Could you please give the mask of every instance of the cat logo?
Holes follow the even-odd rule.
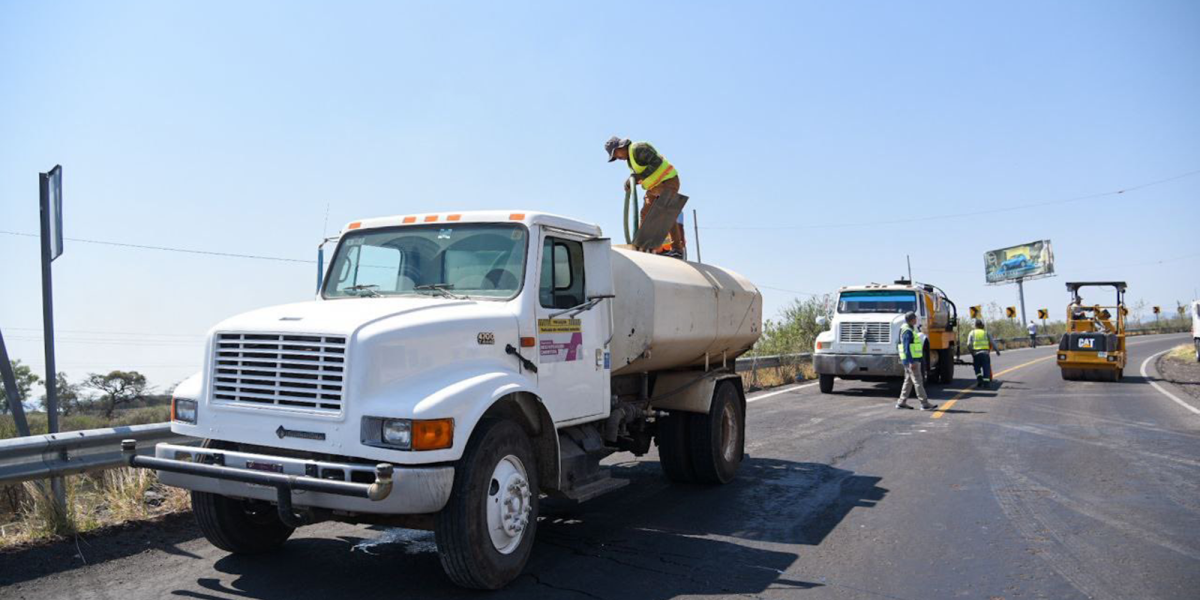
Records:
[[[1081,349],[1094,349],[1094,344],[1095,340],[1092,338],[1082,338],[1078,340],[1078,347]]]
[[[480,332],[477,336],[477,343],[480,345],[494,345],[495,341],[493,332]]]

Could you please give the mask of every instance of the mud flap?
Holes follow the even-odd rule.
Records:
[[[688,200],[688,196],[672,192],[668,192],[657,198],[650,206],[645,218],[641,223],[632,243],[633,247],[641,251],[654,251],[661,246],[677,220]]]

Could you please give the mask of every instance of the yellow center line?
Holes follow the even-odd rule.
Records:
[[[949,409],[960,399],[972,391],[971,387],[962,390],[951,399],[940,406],[930,417],[935,419],[940,418]],[[1006,374],[1033,364],[1056,358],[1056,354],[1033,360],[1004,370],[994,374],[994,380],[998,380],[998,377]]]

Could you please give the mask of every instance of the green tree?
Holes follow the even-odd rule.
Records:
[[[767,355],[812,352],[817,335],[828,326],[817,325],[817,317],[823,316],[828,319],[832,316],[833,298],[830,294],[802,299],[796,299],[789,305],[785,307],[777,318],[765,321],[763,325],[763,335],[754,348],[754,354]]]
[[[142,399],[150,391],[145,376],[135,371],[123,371],[115,370],[105,375],[93,373],[88,376],[83,385],[88,388],[94,389],[102,393],[99,401],[105,417],[111,419],[114,412],[118,405],[125,404]]]
[[[17,391],[17,395],[20,400],[24,401],[28,398],[33,386],[42,380],[33,372],[29,366],[22,364],[20,360],[11,360],[11,365],[15,376]],[[7,398],[7,391],[1,380],[0,382],[0,388],[4,393],[0,394],[0,414],[7,414],[10,410]]]
[[[59,411],[63,416],[80,413],[86,406],[88,399],[81,394],[81,384],[70,383],[65,372],[58,372],[56,378],[56,389]],[[46,394],[42,394],[41,401],[42,410],[48,411]]]

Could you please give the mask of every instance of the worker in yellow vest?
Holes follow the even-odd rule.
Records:
[[[649,142],[633,142],[613,136],[605,144],[605,149],[609,156],[609,162],[625,160],[633,174],[634,180],[644,188],[644,203],[640,215],[643,220],[649,208],[657,198],[669,191],[679,193],[680,181],[676,169]],[[658,249],[660,254],[669,252],[686,259],[686,246],[684,235],[683,216],[681,212],[669,235],[668,242]],[[628,191],[628,179],[625,184]]]
[[[990,352],[994,350],[999,357],[1000,353],[990,333],[986,331],[984,323],[981,319],[977,319],[974,324],[975,326],[968,336],[967,345],[971,350],[973,367],[977,378],[977,387],[982,388],[990,387],[993,375],[990,358]]]
[[[905,315],[905,321],[900,330],[900,338],[897,348],[904,375],[904,381],[900,397],[896,405],[896,409],[909,409],[913,408],[907,403],[909,395],[914,390],[921,404],[921,410],[932,410],[938,406],[930,403],[924,387],[924,348],[925,336],[916,326],[917,318],[916,314],[908,311]]]

